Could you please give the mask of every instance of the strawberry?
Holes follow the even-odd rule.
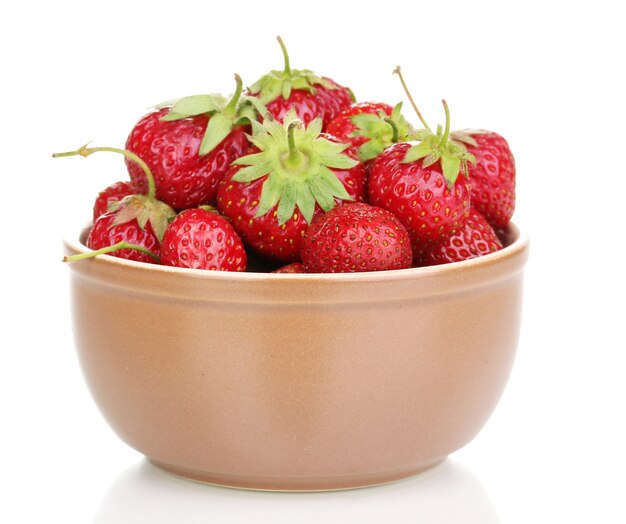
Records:
[[[509,223],[514,211],[515,203],[516,170],[514,157],[506,140],[497,133],[483,130],[466,130],[453,132],[451,137],[465,145],[467,151],[475,157],[475,165],[468,165],[468,172],[471,190],[472,206],[482,213],[489,223],[496,229],[504,228]]]
[[[384,103],[374,102],[362,102],[353,104],[333,118],[325,130],[342,141],[347,142],[358,148],[358,155],[363,162],[371,160],[377,156],[387,147],[394,143],[407,140],[410,127],[401,114],[401,102],[394,107]]]
[[[470,187],[466,176],[459,177],[460,172],[466,175],[468,162],[473,161],[473,157],[461,146],[449,140],[450,126],[450,117],[447,103],[443,101],[446,118],[445,130],[439,127],[436,134],[432,132],[415,106],[414,107],[424,126],[423,130],[412,133],[419,142],[413,145],[409,143],[393,144],[375,159],[370,171],[368,191],[370,203],[388,209],[396,215],[407,229],[411,238],[415,257],[419,258],[422,248],[451,236],[462,228],[469,214],[470,202]],[[396,71],[404,82],[399,67]]]
[[[182,210],[169,225],[164,234],[161,246],[161,262],[165,265],[198,269],[225,271],[245,271],[247,258],[242,241],[236,233],[230,223],[216,212],[203,208]]]
[[[80,254],[64,259],[70,261],[93,257],[102,254],[109,254],[122,258],[146,262],[159,262],[160,243],[170,219],[175,216],[175,211],[168,205],[156,199],[155,195],[156,189],[151,171],[142,159],[130,151],[108,147],[91,147],[83,146],[77,150],[68,152],[54,154],[53,157],[83,156],[87,157],[96,152],[111,152],[121,154],[128,160],[137,164],[143,172],[148,185],[147,194],[131,194],[109,204],[109,211],[99,216],[94,222],[87,239],[86,246],[93,250],[89,253]]]
[[[365,169],[359,161],[355,151],[346,144],[338,143],[336,138],[321,133],[321,118],[314,119],[306,128],[292,111],[282,123],[268,116],[262,125],[254,123],[255,134],[250,138],[256,148],[252,154],[237,159],[220,184],[217,202],[218,210],[230,219],[235,229],[251,249],[267,258],[287,263],[299,260],[301,239],[314,215],[329,210],[342,201],[351,200],[363,200],[365,195]]]
[[[407,156],[412,147],[410,143],[399,143],[389,147],[375,160],[370,171],[368,194],[370,203],[392,211],[399,218],[410,234],[416,255],[425,245],[437,242],[455,233],[467,220],[470,204],[470,188],[466,179],[458,177],[453,185],[446,179],[439,163],[425,166],[422,159],[411,160],[407,161]]]
[[[271,273],[293,274],[297,274],[306,273],[303,264],[300,262],[295,262],[282,266]]]
[[[108,254],[116,257],[148,263],[159,263],[160,243],[150,224],[146,224],[142,229],[136,220],[119,222],[117,212],[108,212],[98,217],[92,227],[86,240],[86,245],[96,254]],[[68,257],[68,260],[78,260],[79,258]],[[90,257],[95,255],[90,253]]]
[[[294,108],[298,118],[307,124],[317,117],[322,118],[323,128],[339,113],[351,105],[354,97],[349,89],[340,85],[330,78],[321,77],[309,70],[301,70],[291,69],[288,54],[284,43],[281,38],[277,37],[283,53],[284,61],[284,71],[274,70],[262,77],[249,87],[249,93],[260,98],[274,118],[282,121],[289,112]]]
[[[409,235],[398,219],[389,211],[364,203],[346,203],[316,217],[308,229],[302,242],[301,253],[303,266],[307,273],[321,273],[357,272],[402,269],[411,267],[412,253]]]
[[[218,183],[234,159],[242,155],[249,147],[245,134],[249,120],[253,114],[249,105],[239,101],[242,89],[242,79],[236,74],[237,89],[230,101],[219,95],[199,95],[182,98],[172,106],[161,107],[144,116],[133,128],[127,139],[126,148],[144,159],[155,175],[156,196],[175,209],[183,209],[215,202]],[[141,170],[131,162],[127,162],[131,180],[139,187],[145,186],[145,179]]]
[[[120,181],[109,186],[99,193],[95,201],[93,209],[93,221],[95,222],[99,216],[107,212],[112,204],[121,200],[125,197],[136,193],[137,192],[131,182],[125,181]]]
[[[450,237],[439,243],[429,246],[424,252],[417,265],[435,265],[460,261],[477,257],[497,251],[502,249],[502,243],[486,219],[475,209],[471,208],[469,216],[464,226]]]

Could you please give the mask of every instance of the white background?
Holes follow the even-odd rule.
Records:
[[[624,28],[615,1],[532,2],[344,2],[319,0],[308,2],[99,2],[4,2],[0,9],[1,115],[2,303],[0,370],[1,433],[0,522],[130,523],[201,522],[339,522],[530,523],[626,523],[625,443],[624,230],[625,167]],[[403,99],[400,83],[390,72],[399,63],[431,127],[442,120],[441,97],[449,101],[454,128],[481,127],[498,131],[509,140],[518,164],[518,206],[514,220],[531,236],[532,250],[527,272],[523,327],[516,364],[506,391],[493,417],[475,440],[430,474],[384,487],[338,493],[299,495],[253,493],[203,486],[171,478],[150,467],[112,433],[93,404],[76,361],[69,318],[67,269],[61,262],[61,239],[86,223],[94,195],[109,183],[126,178],[122,160],[113,156],[51,160],[51,152],[76,148],[86,142],[122,147],[132,125],[155,103],[190,94],[233,91],[235,71],[249,84],[270,69],[281,68],[282,58],[274,36],[281,34],[289,49],[293,68],[309,68],[352,87],[359,100],[381,100],[392,103]],[[416,122],[406,103],[406,116]]]

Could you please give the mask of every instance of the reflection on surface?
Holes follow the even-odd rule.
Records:
[[[467,469],[449,459],[429,472],[413,478],[382,486],[344,491],[313,493],[291,493],[246,491],[200,484],[174,477],[162,471],[143,460],[123,473],[114,481],[96,514],[95,524],[118,524],[148,522],[152,524],[171,523],[265,523],[280,524],[307,523],[326,524],[341,523],[378,524],[382,523],[425,522],[464,524],[495,524],[499,522],[490,500],[477,479]]]

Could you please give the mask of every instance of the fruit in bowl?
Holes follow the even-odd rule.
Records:
[[[452,131],[448,106],[444,101],[445,124],[433,131],[420,115],[398,67],[396,71],[423,128],[412,127],[401,113],[401,104],[349,102],[346,87],[306,70],[292,70],[282,41],[286,69],[263,78],[244,93],[239,75],[234,96],[195,95],[155,109],[130,132],[126,149],[87,146],[54,156],[87,156],[106,151],[124,155],[130,178],[104,189],[95,199],[93,222],[65,240],[66,258],[70,263],[74,333],[81,365],[93,397],[110,425],[123,440],[167,471],[206,482],[253,489],[302,490],[340,489],[384,483],[429,469],[472,439],[484,425],[503,391],[513,362],[519,331],[524,269],[529,242],[511,221],[515,199],[515,163],[505,139],[492,132]],[[310,114],[316,94],[322,96],[324,112]]]

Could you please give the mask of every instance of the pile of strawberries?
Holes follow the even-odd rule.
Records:
[[[245,272],[251,258],[264,261],[275,272],[309,273],[389,270],[454,262],[476,257],[502,249],[499,232],[509,224],[515,205],[515,162],[505,138],[491,131],[451,131],[448,106],[444,100],[445,124],[432,130],[418,111],[399,69],[395,70],[422,126],[414,127],[401,115],[402,103],[393,106],[380,102],[356,102],[351,90],[311,71],[291,69],[286,48],[279,36],[285,69],[268,73],[245,90],[238,74],[233,96],[195,95],[155,108],[131,129],[124,149],[86,146],[54,157],[109,151],[124,155],[130,179],[109,186],[98,195],[94,206],[93,223],[85,243],[93,251],[68,258],[74,260],[106,253],[123,258],[178,267]]]

